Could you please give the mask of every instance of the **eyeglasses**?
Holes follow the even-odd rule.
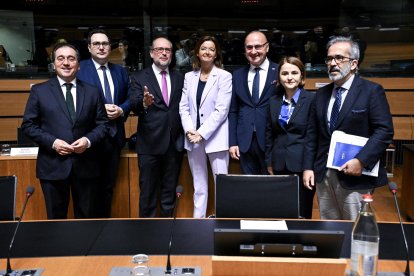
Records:
[[[77,58],[74,56],[66,56],[68,57],[63,56],[59,56],[54,59],[58,62],[56,63],[63,63],[66,59],[69,63],[73,63],[77,62]]]
[[[350,61],[355,60],[355,59],[348,57],[347,57],[340,55],[337,55],[333,56],[327,56],[325,59],[325,63],[327,64],[331,64],[332,60],[335,60],[336,65],[337,64],[341,63],[345,61],[344,59],[348,59]]]
[[[265,47],[264,46],[268,44],[268,42],[267,42],[263,44],[251,45],[245,45],[245,49],[248,51],[254,50],[253,49],[253,48],[257,51],[261,50]]]
[[[158,47],[151,49],[158,54],[163,53],[165,50],[165,53],[170,54],[172,52],[172,48],[165,48],[161,47]]]
[[[91,43],[93,47],[98,48],[102,47],[101,46],[105,48],[108,48],[110,44],[108,41],[104,41],[102,42],[93,42]]]

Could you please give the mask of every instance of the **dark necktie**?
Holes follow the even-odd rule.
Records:
[[[260,81],[260,77],[259,70],[260,72],[260,67],[256,67],[258,68],[255,68],[256,72],[253,80],[252,91],[252,100],[254,104],[257,104],[259,100],[259,93]]]
[[[169,102],[168,95],[168,88],[166,76],[167,72],[163,70],[162,72],[161,70],[162,80],[162,93],[164,101],[168,107]]]
[[[74,103],[73,97],[71,93],[71,89],[73,85],[72,83],[67,83],[63,84],[66,86],[66,104],[71,118],[72,122],[75,122],[76,117],[76,113]]]
[[[104,93],[107,105],[108,104],[112,104],[113,102],[111,93],[110,86],[108,79],[106,70],[108,69],[104,66],[102,66],[100,67],[103,72],[104,82]]]
[[[337,87],[337,90],[335,100],[332,108],[330,120],[330,132],[332,133],[335,129],[340,110],[342,99],[342,94],[344,91],[345,90],[341,87]]]

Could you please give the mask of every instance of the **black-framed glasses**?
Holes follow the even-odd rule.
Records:
[[[334,56],[327,56],[325,59],[325,63],[327,64],[331,64],[332,60],[335,60],[335,63],[338,64],[343,62],[347,60],[350,61],[354,60],[353,58],[347,57],[340,55],[336,55]]]
[[[93,47],[98,48],[102,46],[102,47],[107,48],[111,45],[110,44],[108,41],[98,42],[96,41],[91,43]]]
[[[254,50],[253,49],[253,48],[257,51],[261,50],[269,43],[267,42],[263,44],[251,45],[245,45],[245,49],[248,51]]]
[[[157,47],[152,49],[152,50],[158,54],[163,53],[165,50],[165,53],[170,54],[172,52],[172,48]]]

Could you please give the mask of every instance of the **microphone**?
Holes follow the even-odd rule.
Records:
[[[410,276],[410,263],[409,250],[407,241],[403,225],[400,212],[396,195],[397,187],[396,183],[394,182],[389,182],[388,187],[389,185],[389,189],[393,195],[397,211],[401,229],[404,243],[405,243],[406,254],[406,258],[407,262],[406,265],[406,269],[403,275]]]
[[[26,197],[22,211],[17,223],[16,227],[9,246],[7,258],[7,267],[5,276],[12,275],[10,274],[14,271],[11,269],[10,258],[10,257],[14,241],[15,238],[22,219],[29,199],[31,197],[35,190],[33,186],[28,186],[26,189]]]
[[[165,274],[171,274],[171,264],[170,259],[172,244],[174,228],[176,220],[176,216],[178,207],[179,200],[181,196],[183,193],[183,186],[179,185],[176,188],[176,198],[173,213],[173,218],[170,236],[168,251],[167,260],[166,270]]]

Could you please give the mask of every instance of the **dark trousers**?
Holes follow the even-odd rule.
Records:
[[[120,158],[121,149],[116,139],[117,138],[107,137],[102,143],[100,151],[100,164],[101,174],[97,191],[96,200],[96,205],[95,209],[97,218],[111,218],[111,209],[113,194],[113,190],[116,184],[117,177]]]
[[[313,200],[315,192],[316,189],[310,190],[306,188],[303,184],[303,172],[293,172],[286,169],[285,170],[277,171],[273,170],[274,174],[277,175],[284,175],[297,174],[299,177],[299,205],[300,217],[308,219],[312,219]]]
[[[255,132],[252,138],[252,142],[250,147],[248,151],[244,153],[240,152],[240,165],[242,174],[251,175],[266,175],[268,174],[265,162],[265,153],[261,149],[258,143]]]
[[[157,209],[158,193],[159,194],[160,208],[160,216],[165,217],[171,217],[173,213],[175,198],[175,190],[177,186],[183,157],[183,153],[176,150],[174,145],[171,143],[168,151],[164,154],[160,155],[138,154],[138,164],[140,173],[139,180],[140,191],[139,208],[139,217],[156,217]]]
[[[40,180],[41,185],[45,200],[48,219],[66,219],[67,215],[70,197],[70,193],[72,193],[73,206],[74,212],[74,217],[79,219],[86,218],[91,218],[95,217],[94,207],[94,203],[98,178],[91,178],[87,179],[78,177],[74,171],[72,171],[69,177],[63,180]]]

